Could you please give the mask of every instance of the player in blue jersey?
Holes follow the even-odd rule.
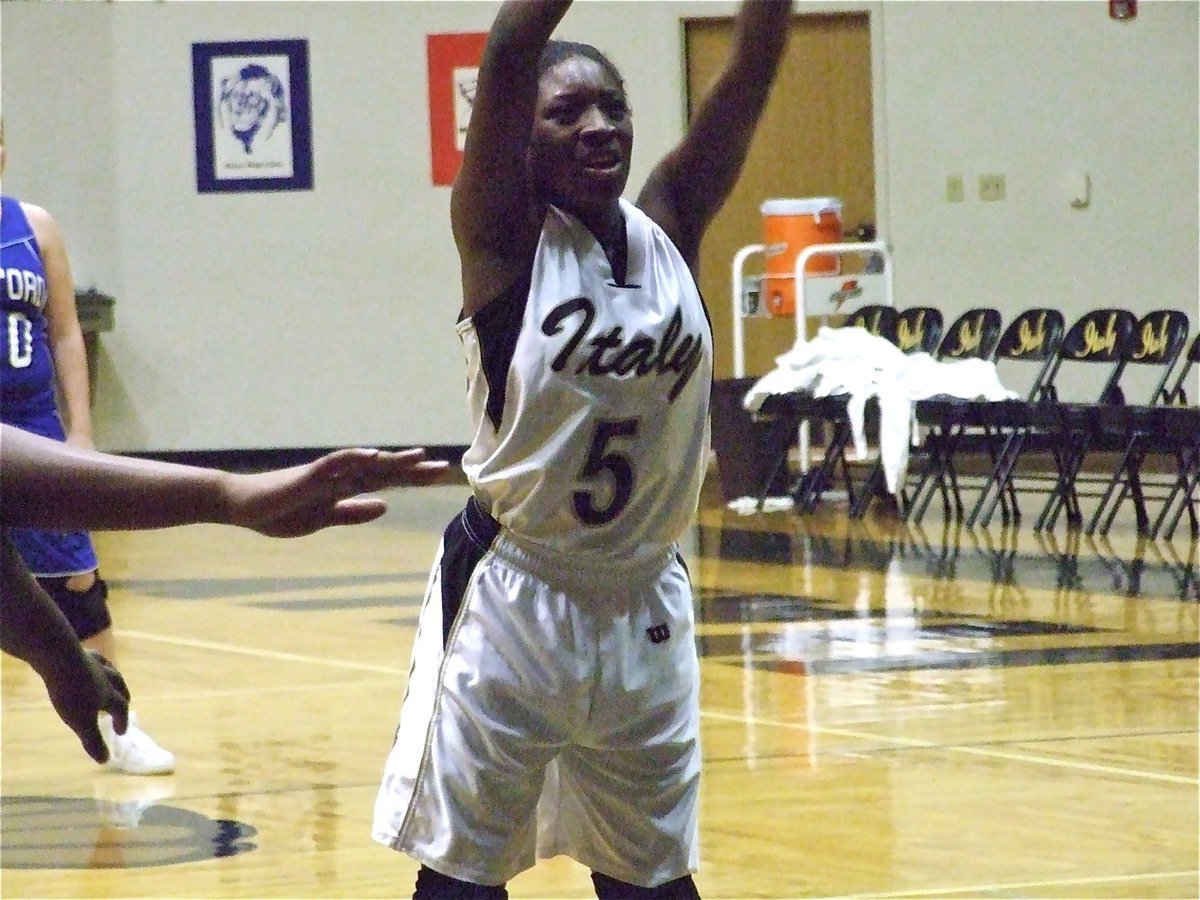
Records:
[[[3,317],[0,351],[0,422],[40,435],[88,449],[93,448],[85,345],[76,309],[73,280],[63,237],[53,217],[42,208],[6,196],[0,199],[0,307]],[[9,535],[22,560],[62,611],[85,646],[115,660],[115,644],[105,582],[99,576],[97,559],[88,533],[12,529]],[[143,731],[132,714],[125,734],[118,734],[106,714],[99,723],[109,747],[109,765],[131,774],[166,774],[174,771],[175,757]],[[0,173],[3,169],[3,134],[0,130]]]
[[[468,398],[476,432],[463,463],[473,494],[465,510],[446,528],[420,617],[400,723],[375,806],[374,838],[420,861],[416,898],[503,898],[506,882],[541,858],[566,853],[589,868],[598,897],[696,898],[699,767],[699,676],[689,575],[675,543],[695,513],[706,460],[713,337],[696,281],[702,234],[736,182],[786,43],[791,0],[744,0],[737,15],[733,50],[678,145],[657,164],[634,204],[623,199],[633,142],[632,116],[620,74],[604,55],[589,45],[549,40],[571,0],[507,0],[495,18],[484,53],[461,169],[451,196],[451,224],[461,260],[463,307],[458,329],[468,361]]]

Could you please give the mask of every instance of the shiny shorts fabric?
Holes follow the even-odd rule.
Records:
[[[593,870],[636,885],[653,887],[695,871],[697,863],[697,814],[700,770],[698,676],[691,587],[685,565],[674,551],[650,571],[585,573],[571,570],[521,547],[473,502],[446,530],[422,608],[400,723],[376,802],[373,835],[378,840],[451,877],[479,884],[502,884],[534,864],[535,858],[567,854]]]

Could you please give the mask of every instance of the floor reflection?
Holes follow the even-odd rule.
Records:
[[[254,850],[256,829],[242,822],[210,818],[199,813],[149,800],[121,800],[40,796],[7,796],[0,797],[0,865],[5,869],[88,869],[154,867],[236,855]],[[151,779],[139,779],[142,789],[154,786]]]
[[[1058,587],[1192,601],[1200,600],[1200,541],[1185,542],[1183,555],[1174,543],[1139,539],[1130,553],[1118,554],[1106,538],[1073,533],[1062,541],[1052,533],[1024,532],[1010,527],[996,531],[966,528],[958,523],[932,535],[917,524],[895,523],[889,530],[852,522],[843,535],[832,535],[805,526],[808,520],[796,517],[787,531],[745,527],[743,517],[731,517],[718,526],[704,525],[697,529],[696,550],[703,556],[724,560],[766,564],[850,568],[884,573],[895,560],[905,564],[905,574],[947,579],[959,578],[1035,588]]]
[[[749,521],[745,516],[711,517],[696,533],[696,553],[717,567],[703,570],[697,596],[699,648],[706,660],[775,671],[810,674],[1071,664],[1087,662],[1200,658],[1195,540],[1181,557],[1173,544],[1139,540],[1127,553],[1117,553],[1107,539],[1071,534],[1061,541],[1056,535],[1008,528],[995,531],[966,529],[960,523],[929,532],[908,522],[841,522],[840,533],[828,533],[820,519],[779,515]],[[738,590],[723,586],[740,577],[720,563],[751,563],[741,576],[757,578],[775,590]],[[770,575],[745,576],[753,568],[780,573],[773,582]]]

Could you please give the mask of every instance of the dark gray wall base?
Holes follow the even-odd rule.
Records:
[[[129,457],[162,461],[211,468],[218,468],[238,472],[248,472],[287,467],[309,463],[336,448],[317,448],[235,449],[186,451],[150,451],[121,454]],[[448,461],[456,471],[466,450],[466,445],[435,445],[424,447],[428,459]],[[379,449],[393,451],[408,449],[404,446],[390,446]]]

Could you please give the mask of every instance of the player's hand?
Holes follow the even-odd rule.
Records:
[[[96,651],[84,650],[88,677],[80,678],[77,673],[48,681],[47,688],[54,709],[63,721],[76,733],[88,755],[100,764],[108,761],[109,753],[98,726],[97,717],[100,712],[111,713],[116,733],[124,734],[127,728],[130,694],[124,679],[114,665]]]
[[[329,526],[360,524],[374,520],[387,511],[384,499],[357,496],[364,493],[403,486],[428,484],[443,477],[449,469],[448,463],[428,461],[422,449],[393,452],[359,448],[335,451],[309,464],[272,472],[230,475],[228,481],[230,522],[272,537],[292,537],[306,535]]]

